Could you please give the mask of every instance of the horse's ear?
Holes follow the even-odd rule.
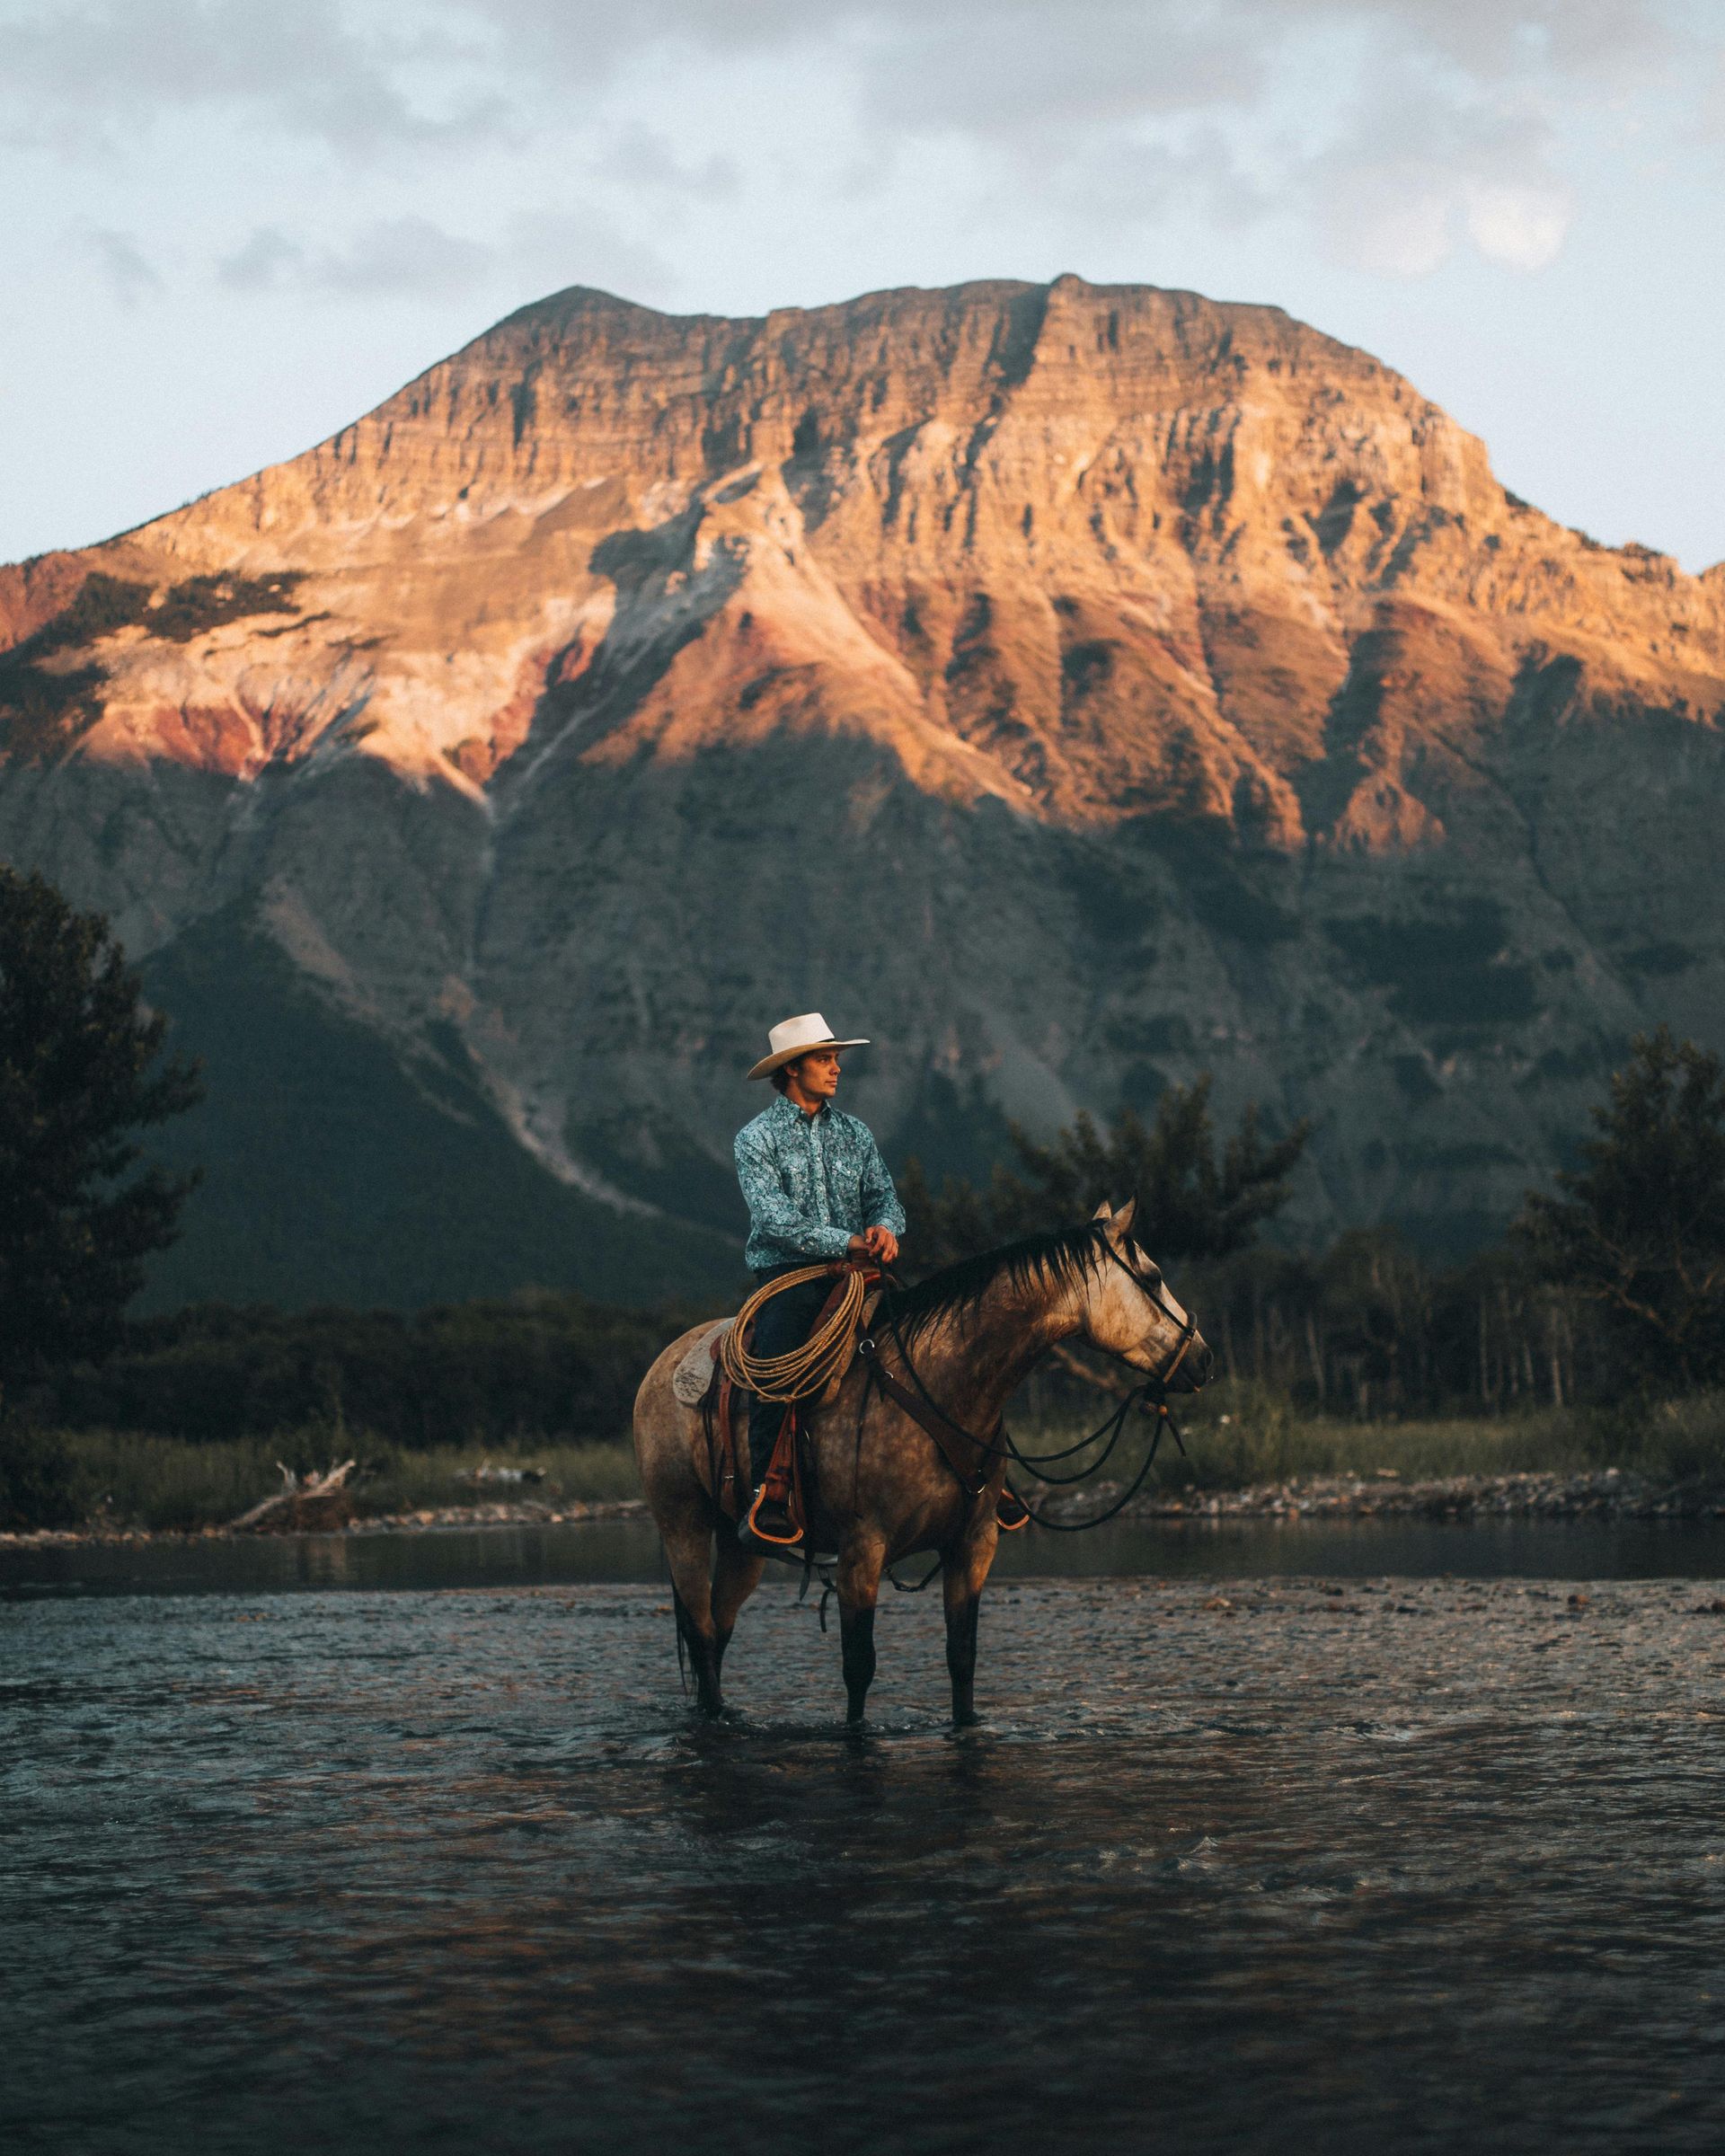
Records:
[[[1099,1205],[1092,1217],[1092,1222],[1109,1222],[1112,1217],[1112,1207],[1105,1198]]]
[[[1137,1209],[1137,1197],[1135,1194],[1112,1215],[1108,1231],[1110,1240],[1118,1243],[1124,1243],[1131,1231]]]

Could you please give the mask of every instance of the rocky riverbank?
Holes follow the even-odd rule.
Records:
[[[1122,1517],[1170,1522],[1241,1518],[1380,1518],[1399,1516],[1455,1521],[1510,1517],[1558,1521],[1584,1518],[1676,1519],[1725,1518],[1725,1485],[1711,1478],[1674,1484],[1613,1468],[1584,1473],[1528,1472],[1405,1480],[1389,1470],[1365,1476],[1306,1477],[1233,1490],[1161,1492],[1133,1501]],[[553,1526],[645,1515],[641,1499],[553,1503],[525,1499],[359,1515],[325,1531],[345,1534],[405,1533],[450,1528]],[[94,1522],[79,1527],[0,1533],[0,1544],[67,1544],[236,1536],[242,1532],[230,1524],[158,1533],[111,1522]],[[1048,1502],[1046,1511],[1055,1520],[1081,1519],[1119,1498],[1120,1485],[1098,1482]]]
[[[571,1501],[553,1505],[524,1500],[469,1506],[450,1506],[376,1515],[358,1515],[337,1525],[307,1531],[346,1535],[409,1533],[436,1529],[561,1525],[645,1515],[647,1508],[642,1499],[587,1502]],[[259,1533],[277,1533],[279,1529],[243,1529],[229,1522],[175,1530],[152,1530],[104,1521],[70,1527],[0,1533],[0,1546],[136,1542],[161,1541],[223,1539],[251,1540]]]
[[[1125,1515],[1142,1518],[1285,1517],[1362,1518],[1400,1516],[1458,1520],[1496,1516],[1560,1520],[1613,1516],[1635,1519],[1725,1517],[1725,1485],[1710,1477],[1676,1484],[1613,1468],[1581,1473],[1532,1471],[1405,1480],[1393,1470],[1379,1470],[1368,1476],[1312,1476],[1234,1490],[1159,1493],[1134,1501]],[[1103,1498],[1101,1484],[1048,1509],[1052,1517],[1082,1516]]]

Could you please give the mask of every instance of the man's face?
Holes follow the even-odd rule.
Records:
[[[798,1105],[817,1104],[833,1099],[838,1086],[841,1066],[839,1053],[832,1049],[809,1052],[788,1067],[788,1091],[794,1097],[801,1096]]]

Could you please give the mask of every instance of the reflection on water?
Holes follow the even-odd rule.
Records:
[[[558,1526],[509,1526],[422,1531],[68,1544],[0,1545],[0,1600],[14,1595],[256,1593],[347,1588],[409,1588],[542,1584],[645,1583],[665,1577],[657,1532],[646,1519],[624,1518]]]
[[[1718,1523],[1496,1520],[1477,1523],[1387,1520],[1273,1519],[1117,1523],[1086,1534],[1031,1531],[1002,1540],[995,1577],[1004,1577],[1376,1576],[1597,1578],[1693,1577],[1725,1568],[1725,1532]],[[302,1589],[649,1583],[666,1577],[656,1530],[642,1517],[550,1526],[491,1527],[398,1533],[58,1545],[0,1545],[0,1595],[266,1593]]]
[[[746,1612],[731,1675],[748,1719],[716,1730],[692,1725],[679,1700],[664,1590],[632,1586],[22,1599],[1,1611],[0,1962],[9,1978],[0,2138],[90,2155],[313,2150],[1008,2151],[1713,2151],[1725,2129],[1724,1623],[1710,1584],[1352,1579],[1326,1555],[1326,1579],[1002,1581],[985,1615],[981,1732],[948,1734],[936,1597],[888,1600],[872,1733],[841,1733],[836,1644],[778,1579]]]

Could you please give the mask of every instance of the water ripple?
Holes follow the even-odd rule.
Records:
[[[836,1644],[775,1584],[749,1608],[732,1657],[741,1724],[695,1726],[678,1698],[664,1590],[641,1586],[48,1600],[11,1606],[0,1708],[0,1957],[10,1995],[0,2115],[14,2144],[135,2156],[273,2147],[285,2133],[320,2151],[818,2145],[849,2150],[1713,2150],[1725,2128],[1724,1626],[1693,1584],[1491,1582],[1013,1582],[990,1599],[983,1626],[984,1729],[949,1732],[934,1600],[884,1608],[876,1720],[862,1737],[839,1728]]]

